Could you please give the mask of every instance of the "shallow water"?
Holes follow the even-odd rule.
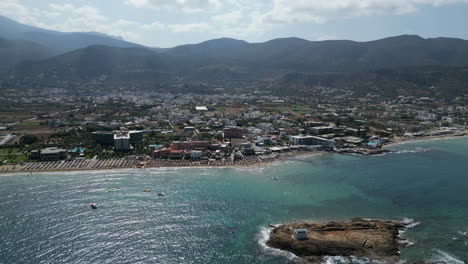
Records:
[[[407,262],[421,260],[444,260],[448,263],[466,263],[468,259],[468,237],[462,233],[468,231],[468,138],[435,140],[396,145],[392,147],[400,152],[371,157],[328,154],[297,158],[260,167],[244,168],[193,168],[38,174],[0,177],[0,263],[292,263],[295,259],[289,254],[265,248],[263,244],[267,234],[266,224],[305,220],[345,220],[357,216],[371,218],[398,219],[412,219],[421,223],[403,234],[415,244],[402,250],[402,259]],[[342,258],[329,258],[326,263],[346,263]],[[99,203],[96,211],[88,208],[91,202]],[[149,194],[141,191],[146,188],[153,189]],[[167,196],[159,197],[157,192],[164,192]],[[366,263],[355,258],[354,263]]]

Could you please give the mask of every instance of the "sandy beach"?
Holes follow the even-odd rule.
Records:
[[[174,168],[221,167],[247,167],[260,166],[294,157],[316,155],[326,153],[322,151],[317,152],[301,151],[295,151],[291,152],[257,156],[248,156],[242,160],[230,161],[211,161],[205,162],[185,160],[155,160],[151,159],[143,161],[124,159],[126,158],[99,160],[70,160],[56,161],[34,162],[30,162],[22,164],[12,165],[6,165],[0,166],[0,174],[24,173],[51,172],[91,171],[110,170],[133,169],[168,168]]]
[[[204,162],[200,161],[182,160],[172,160],[150,159],[143,161],[127,159],[125,158],[100,160],[96,159],[71,160],[36,162],[30,162],[21,164],[0,166],[0,174],[23,173],[50,172],[88,171],[109,170],[134,169],[159,168],[176,168],[183,167],[187,168],[194,167],[246,167],[259,166],[291,158],[302,156],[316,155],[330,152],[318,151],[313,152],[307,151],[290,151],[292,152],[279,153],[257,156],[246,156],[243,160],[229,161],[210,160]],[[460,136],[449,135],[435,136],[411,137],[400,137],[392,138],[390,142],[382,147],[382,150],[387,150],[392,146],[409,142],[440,139],[446,139],[467,137],[467,134]]]
[[[452,139],[468,137],[468,131],[464,131],[465,135],[456,136],[454,135],[431,136],[413,137],[396,137],[391,139],[390,143],[386,144],[382,147],[382,149],[386,149],[394,145],[402,144],[405,143],[421,141],[430,140],[448,139]]]

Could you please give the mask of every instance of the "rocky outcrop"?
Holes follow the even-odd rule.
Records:
[[[279,226],[272,231],[270,238],[267,243],[268,246],[279,249],[288,251],[312,263],[321,262],[324,256],[354,256],[387,261],[391,263],[396,263],[399,259],[399,249],[401,242],[398,236],[400,230],[406,228],[405,224],[395,221],[366,220],[359,218],[354,218],[351,222],[307,223],[296,223]],[[308,239],[304,240],[296,240],[293,232],[297,229],[308,229]]]

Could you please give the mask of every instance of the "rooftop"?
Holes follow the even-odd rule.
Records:
[[[197,106],[194,108],[198,111],[208,111],[208,108],[205,106]]]
[[[54,154],[62,152],[66,152],[66,150],[65,149],[53,148],[46,148],[41,150],[41,154]]]

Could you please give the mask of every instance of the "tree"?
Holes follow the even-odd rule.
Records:
[[[26,145],[34,144],[35,143],[39,141],[39,138],[37,136],[33,135],[24,135],[24,136],[20,138],[20,143]]]

